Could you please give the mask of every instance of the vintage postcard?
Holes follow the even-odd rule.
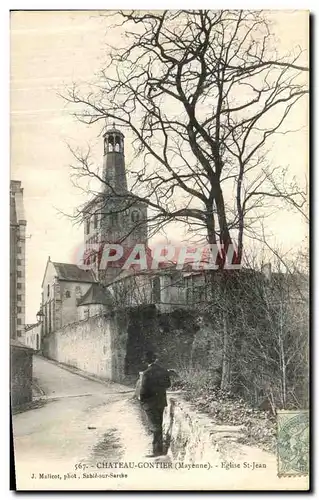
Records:
[[[308,198],[309,76],[309,11],[194,10],[84,11],[11,11],[11,171],[10,194],[10,370],[15,488],[20,491],[115,490],[305,491],[309,489],[309,202]]]

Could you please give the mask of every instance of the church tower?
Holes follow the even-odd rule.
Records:
[[[85,216],[85,247],[88,248],[90,244],[101,244],[116,243],[122,245],[124,252],[124,256],[127,256],[137,243],[147,245],[147,205],[141,201],[134,199],[134,195],[128,190],[125,166],[124,143],[124,134],[113,125],[112,129],[107,129],[103,137],[104,142],[103,151],[103,181],[100,194],[86,206],[87,216]],[[105,284],[110,283],[120,274],[123,262],[119,262],[117,267],[111,267],[101,271],[98,265],[99,259],[93,255],[91,264],[98,280]]]
[[[104,191],[111,193],[113,188],[116,193],[122,193],[127,191],[127,182],[125,168],[124,145],[124,136],[121,131],[117,130],[114,123],[113,127],[105,132],[104,137],[104,152],[103,169]]]

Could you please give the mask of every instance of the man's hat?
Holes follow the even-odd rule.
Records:
[[[157,358],[156,354],[152,351],[147,351],[145,355],[146,360],[149,364],[150,363],[154,362]]]

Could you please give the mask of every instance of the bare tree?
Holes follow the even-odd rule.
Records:
[[[307,281],[292,268],[290,273],[284,273],[280,271],[281,263],[278,259],[276,268],[269,279],[262,279],[255,272],[251,277],[250,288],[245,291],[244,300],[239,303],[237,318],[245,334],[236,353],[237,365],[237,381],[246,391],[250,398],[261,402],[266,398],[272,408],[307,407],[308,401],[309,359],[308,348],[309,344],[308,321]],[[252,297],[254,304],[254,317],[248,314],[248,308],[252,307]],[[302,289],[304,298],[299,294]]]
[[[221,271],[214,275],[215,282],[213,288],[208,281],[207,293],[204,300],[194,305],[194,311],[205,319],[206,326],[198,331],[190,365],[188,377],[205,377],[211,366],[220,370],[220,378],[217,383],[220,388],[239,395],[255,406],[265,403],[274,412],[276,408],[296,408],[308,407],[309,357],[309,320],[308,287],[307,276],[297,271],[298,263],[285,261],[291,272],[282,272],[282,260],[286,260],[282,254],[273,266],[271,274],[262,273],[255,267],[256,257],[250,261],[250,268],[246,267],[239,275]]]
[[[292,109],[307,93],[306,66],[303,62],[304,54],[299,47],[294,48],[287,54],[276,53],[278,44],[271,32],[271,24],[264,13],[259,11],[229,11],[183,10],[179,11],[124,11],[113,14],[115,23],[110,29],[120,28],[125,36],[124,47],[108,47],[108,64],[102,69],[98,83],[84,94],[74,85],[63,97],[81,109],[75,113],[78,119],[89,124],[111,120],[128,129],[133,138],[133,145],[138,166],[132,168],[132,203],[139,199],[148,205],[151,231],[155,232],[172,221],[181,221],[197,234],[203,230],[210,245],[219,241],[226,246],[235,238],[238,242],[238,258],[241,259],[244,233],[269,211],[266,203],[278,206],[278,200],[287,201],[297,207],[303,207],[304,190],[281,174],[282,166],[267,164],[267,151],[275,134],[289,132],[285,124]],[[79,176],[98,177],[101,182],[106,182],[96,172],[90,161],[89,155],[76,152],[76,171]],[[111,193],[116,197],[123,197],[123,193]]]
[[[113,297],[113,307],[118,310],[136,306],[152,304],[152,293],[151,282],[146,273],[138,273],[128,273],[126,276],[120,275],[118,279],[113,282],[108,288]]]

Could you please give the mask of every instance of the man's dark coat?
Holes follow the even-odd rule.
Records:
[[[171,383],[170,381],[169,372],[158,364],[157,362],[153,362],[143,373],[140,391],[140,400],[144,406],[151,408],[160,408],[164,409],[165,406],[167,406],[166,389],[170,387]]]

